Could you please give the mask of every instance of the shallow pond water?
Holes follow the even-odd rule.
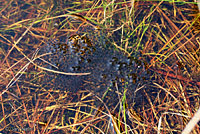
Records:
[[[192,111],[199,107],[198,103],[199,97],[200,76],[199,65],[199,16],[199,11],[194,10],[195,3],[176,1],[171,2],[167,1],[127,1],[61,1],[22,1],[18,1],[2,2],[2,19],[0,27],[1,39],[0,59],[2,59],[1,66],[1,110],[1,126],[4,128],[3,133],[13,133],[10,129],[18,131],[19,128],[34,128],[33,132],[52,133],[74,133],[78,132],[89,133],[113,133],[106,131],[113,126],[112,122],[115,121],[111,117],[116,117],[116,122],[122,133],[134,131],[134,133],[160,133],[157,129],[162,118],[161,128],[160,132],[165,133],[181,133],[184,126],[190,118],[186,119],[184,116],[190,117]],[[90,73],[86,75],[66,75],[59,73],[55,73],[55,71],[67,73]],[[28,133],[21,130],[18,133]],[[47,71],[47,69],[54,70],[54,72]],[[170,113],[178,113],[175,115],[170,115]],[[128,50],[125,54],[124,50]],[[33,62],[29,60],[33,58]]]

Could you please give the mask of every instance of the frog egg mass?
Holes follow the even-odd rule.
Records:
[[[51,52],[52,54],[48,56],[48,61],[52,64],[57,64],[58,66],[57,71],[72,73],[90,73],[89,75],[81,76],[68,76],[59,74],[55,78],[55,88],[61,88],[65,90],[73,91],[82,90],[86,89],[97,93],[104,92],[109,88],[115,88],[113,83],[117,82],[120,90],[126,83],[126,87],[130,90],[135,90],[137,83],[143,83],[144,81],[143,77],[149,77],[145,69],[144,62],[139,60],[134,57],[129,57],[120,51],[109,47],[110,46],[105,46],[104,41],[98,42],[91,41],[90,38],[85,35],[76,34],[71,36],[70,36],[66,42],[59,42],[58,40],[49,42],[45,48],[47,52]],[[49,65],[48,66],[49,68],[53,68]]]

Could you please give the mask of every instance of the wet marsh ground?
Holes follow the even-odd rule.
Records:
[[[3,133],[118,133],[181,133],[192,117],[199,108],[200,67],[199,30],[200,32],[199,12],[196,2],[186,1],[114,1],[110,0],[106,1],[65,1],[61,0],[15,1],[1,1],[0,12],[1,16],[0,27],[0,100],[1,104],[0,109],[0,131]],[[192,133],[199,133],[199,124],[196,125]]]

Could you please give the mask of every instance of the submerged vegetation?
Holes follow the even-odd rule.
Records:
[[[199,108],[200,66],[199,11],[196,3],[188,0],[178,1],[151,1],[117,0],[119,1],[108,0],[86,1],[44,0],[32,1],[12,0],[10,1],[2,1],[0,7],[0,60],[0,100],[1,104],[0,111],[0,132],[5,133],[116,133],[181,133],[195,113]],[[193,123],[196,126],[192,129],[193,133],[199,133],[199,124]]]

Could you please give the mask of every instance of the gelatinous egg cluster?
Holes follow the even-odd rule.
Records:
[[[53,53],[49,58],[49,62],[54,64],[54,65],[58,66],[58,71],[68,72],[73,73],[91,73],[90,75],[84,76],[71,76],[59,75],[55,78],[56,88],[64,88],[67,90],[71,90],[86,89],[98,92],[100,91],[104,91],[108,88],[113,88],[115,83],[117,83],[119,87],[126,86],[127,88],[134,89],[137,85],[138,81],[139,82],[143,83],[148,75],[146,69],[145,62],[138,60],[134,57],[128,57],[118,50],[114,50],[113,48],[105,47],[105,45],[97,42],[93,42],[85,35],[81,35],[77,34],[69,37],[66,43],[62,43],[58,41],[50,42],[48,45],[48,51]]]

